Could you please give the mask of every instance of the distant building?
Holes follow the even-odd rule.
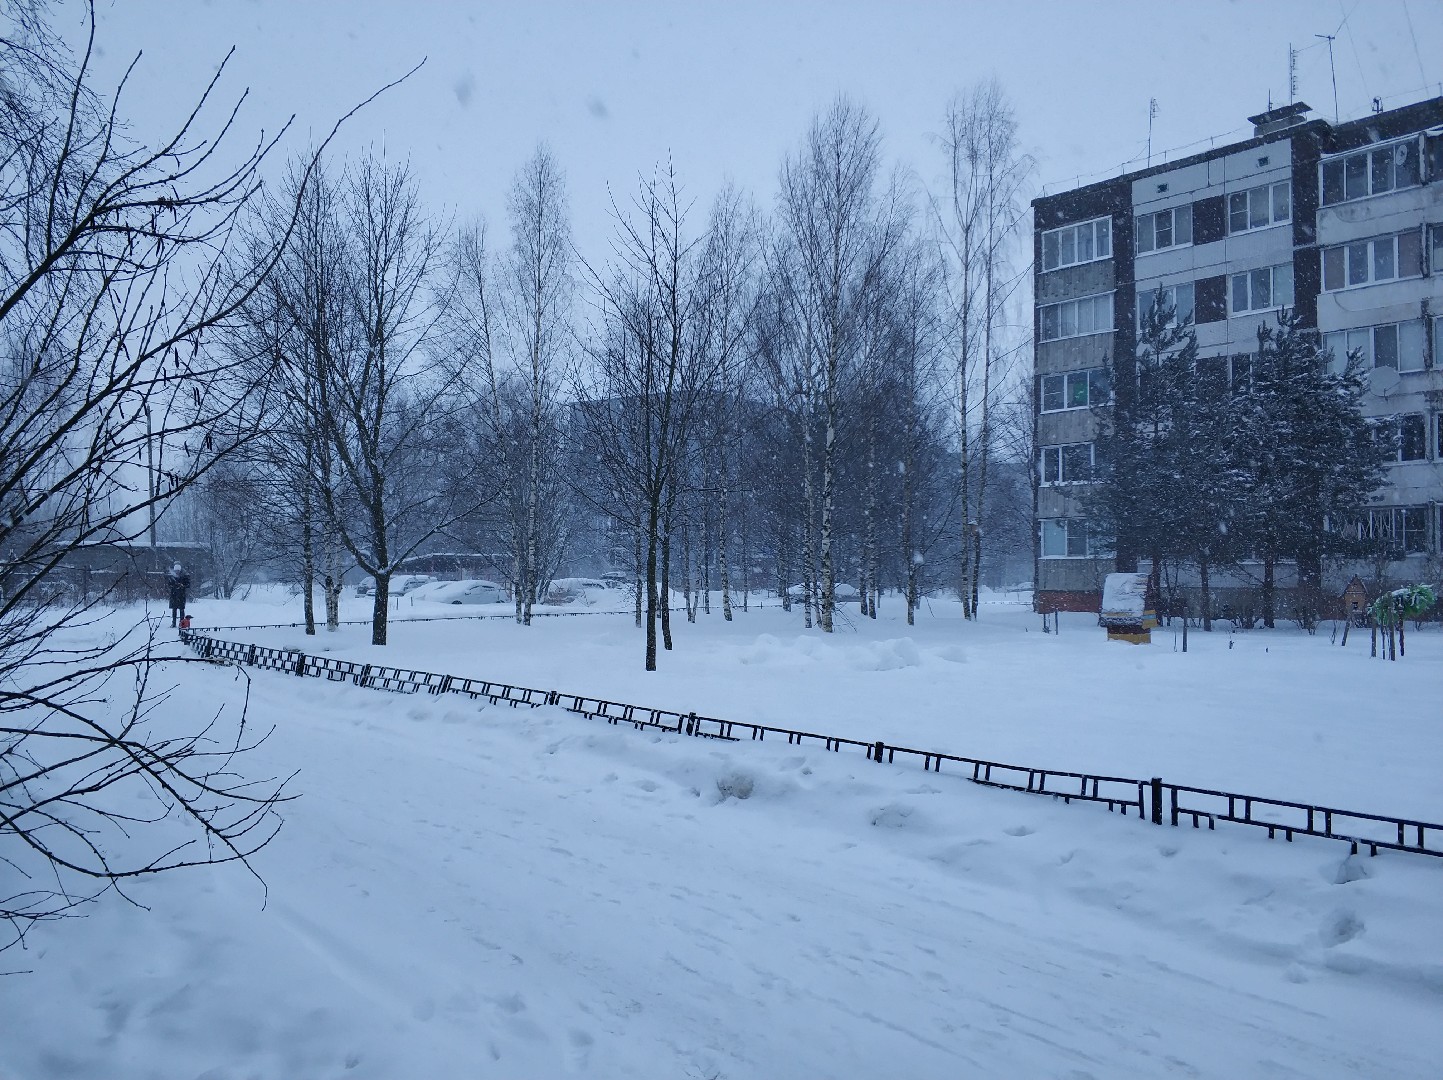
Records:
[[[1102,369],[1107,357],[1133,355],[1140,316],[1160,291],[1195,323],[1201,364],[1223,365],[1255,348],[1258,325],[1286,306],[1319,331],[1339,363],[1349,350],[1361,349],[1371,370],[1366,415],[1400,417],[1399,459],[1388,469],[1388,482],[1362,526],[1400,562],[1400,576],[1414,576],[1443,541],[1443,129],[1443,97],[1335,125],[1306,117],[1310,107],[1298,102],[1252,117],[1254,138],[1034,201],[1036,411],[1038,448],[1036,602],[1042,610],[1098,610],[1104,576],[1118,567],[1090,534],[1075,494],[1093,462],[1097,420],[1092,407],[1110,400]]]

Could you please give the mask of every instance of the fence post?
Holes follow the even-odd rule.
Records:
[[[1162,795],[1162,782],[1161,778],[1153,777],[1151,781],[1151,816],[1152,824],[1162,825],[1163,804]]]
[[[296,665],[295,672],[297,676],[305,676],[305,654],[301,653],[297,653]]]
[[[883,762],[884,745],[883,741],[879,740],[875,742],[873,750],[874,756],[874,760],[879,763]]]

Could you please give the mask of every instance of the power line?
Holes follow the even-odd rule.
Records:
[[[1429,81],[1418,46],[1417,37],[1411,19],[1411,14],[1408,7],[1407,0],[1403,0],[1403,9],[1409,30],[1410,38],[1420,70],[1420,76],[1425,83]]]

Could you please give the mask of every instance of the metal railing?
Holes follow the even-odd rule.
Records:
[[[862,750],[868,759],[880,763],[911,762],[930,772],[947,773],[984,786],[1106,806],[1109,812],[1132,813],[1155,824],[1216,828],[1218,821],[1264,829],[1271,840],[1281,834],[1290,843],[1296,834],[1349,843],[1354,854],[1365,848],[1371,856],[1383,849],[1443,857],[1443,824],[1170,783],[1158,778],[1143,779],[1023,766],[946,753],[700,715],[500,682],[348,661],[286,649],[221,640],[190,630],[181,631],[181,640],[201,658],[400,693],[456,694],[513,707],[554,706],[582,716],[687,736],[733,742],[774,740],[836,752],[846,749]]]

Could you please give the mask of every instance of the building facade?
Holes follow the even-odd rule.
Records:
[[[1134,354],[1141,316],[1159,293],[1196,327],[1199,364],[1228,366],[1256,349],[1258,327],[1286,307],[1322,336],[1339,364],[1350,351],[1361,350],[1370,374],[1365,414],[1398,427],[1398,451],[1383,489],[1357,526],[1387,550],[1396,577],[1417,579],[1443,550],[1443,97],[1340,124],[1308,118],[1301,102],[1252,117],[1254,138],[1034,201],[1035,401],[1037,455],[1035,596],[1038,609],[1097,611],[1104,576],[1118,567],[1110,553],[1117,540],[1091,534],[1078,496],[1092,467],[1100,415],[1112,398],[1104,370],[1110,357]]]

